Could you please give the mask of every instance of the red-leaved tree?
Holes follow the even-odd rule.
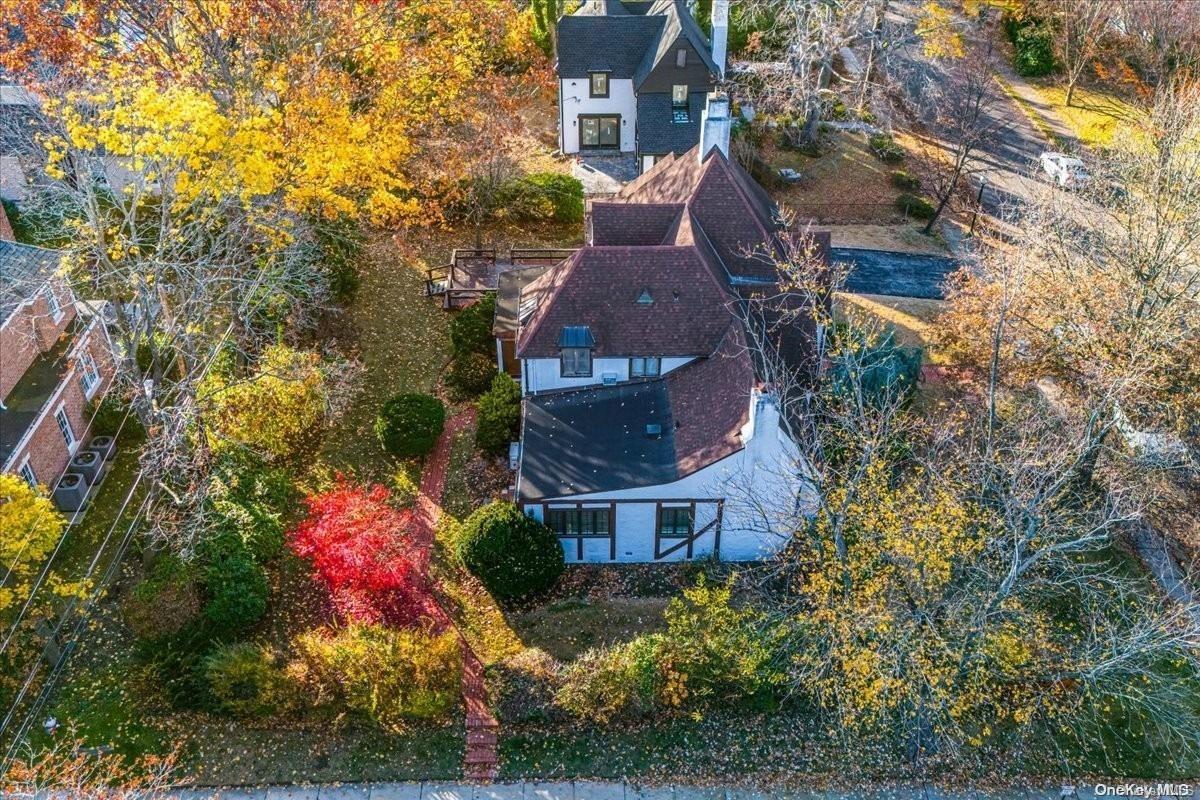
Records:
[[[432,604],[416,562],[411,541],[412,514],[389,505],[389,492],[384,486],[358,487],[340,479],[332,490],[307,498],[308,517],[289,533],[289,542],[293,551],[311,563],[317,579],[327,587],[335,610],[343,620],[367,624],[408,625],[429,616]]]

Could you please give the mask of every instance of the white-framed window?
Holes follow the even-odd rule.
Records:
[[[635,357],[630,359],[630,376],[635,378],[642,377],[658,377],[661,373],[661,360],[657,357]]]
[[[76,441],[75,435],[66,412],[65,406],[60,405],[55,414],[55,419],[64,440],[69,450],[74,448]]]
[[[687,64],[687,50],[683,48],[677,49],[676,58],[676,68],[684,68]]]
[[[46,288],[45,294],[50,312],[53,319],[56,323],[63,318],[63,307],[52,285]]]
[[[80,363],[82,383],[87,398],[91,399],[99,385],[100,379],[96,363],[90,353],[84,352],[80,358]]]
[[[561,349],[561,377],[592,377],[592,353],[591,348],[579,347]]]
[[[18,470],[19,475],[33,488],[37,488],[38,483],[36,474],[28,457],[23,462]]]

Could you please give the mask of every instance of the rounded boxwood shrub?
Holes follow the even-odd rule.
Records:
[[[445,410],[443,403],[434,396],[413,393],[398,395],[385,402],[378,415],[375,428],[380,443],[389,454],[402,458],[422,456],[433,448],[444,426]]]
[[[479,578],[490,592],[499,600],[516,600],[545,590],[553,585],[564,569],[563,549],[553,531],[545,524],[527,516],[511,503],[493,502],[475,511],[469,516],[457,541],[458,554],[466,567]]]
[[[916,177],[902,170],[897,170],[890,173],[890,181],[894,187],[910,192],[918,190],[921,185],[920,180]]]
[[[243,538],[235,532],[223,529],[201,544],[198,555],[203,566],[202,575],[206,598],[203,610],[204,621],[215,638],[233,637],[243,632],[261,618],[265,612],[269,590],[266,574]]]
[[[494,354],[495,342],[492,331],[495,312],[496,296],[494,292],[488,292],[479,300],[456,314],[450,322],[450,335],[452,347],[456,357],[471,353],[477,353],[487,356]]]
[[[454,400],[461,400],[478,396],[489,389],[498,370],[493,359],[480,353],[458,354],[449,364],[445,379]]]

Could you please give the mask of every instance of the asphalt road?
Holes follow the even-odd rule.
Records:
[[[856,248],[831,248],[832,260],[851,264],[846,286],[847,291],[856,293],[932,299],[944,298],[943,286],[946,276],[958,268],[958,262],[948,257]]]

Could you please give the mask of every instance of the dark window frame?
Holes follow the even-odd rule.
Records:
[[[569,378],[592,377],[594,369],[594,360],[592,356],[592,348],[580,347],[576,348],[560,348],[560,375],[564,378]],[[572,369],[568,370],[568,353],[577,354],[586,353],[586,372],[578,370],[578,364],[572,365]]]
[[[661,377],[662,372],[661,357],[654,357],[647,356],[643,357],[630,357],[629,372],[631,378]],[[641,372],[635,370],[634,364],[639,361],[643,363]],[[655,367],[654,371],[649,371],[647,367],[650,361],[654,362]]]
[[[602,150],[621,149],[621,138],[622,116],[618,114],[580,114],[577,119],[579,130],[578,138],[580,150]],[[583,135],[583,121],[592,119],[598,120],[610,119],[615,120],[616,140],[615,144],[605,144],[601,143],[593,145],[584,144]],[[599,126],[596,134],[599,141]]]
[[[694,506],[660,506],[657,524],[657,536],[662,539],[680,539],[687,538],[693,535],[695,528],[695,522]]]
[[[589,72],[589,98],[609,98],[611,91],[610,82],[611,78],[609,72]],[[604,89],[602,94],[595,91],[595,81],[597,77],[602,77],[604,81]]]

